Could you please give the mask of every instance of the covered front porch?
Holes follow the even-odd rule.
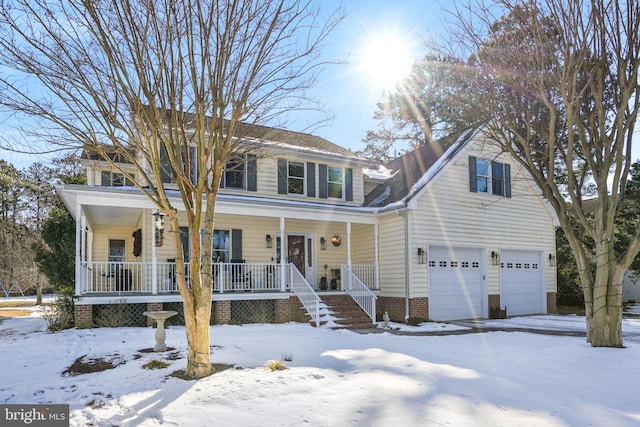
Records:
[[[371,319],[375,319],[375,292],[378,288],[378,220],[372,210],[360,207],[329,204],[220,195],[216,203],[212,267],[211,284],[214,300],[237,300],[261,298],[284,298],[288,293],[296,296],[317,324],[320,304],[319,292],[345,292],[357,302]],[[94,304],[98,299],[113,305],[119,300],[167,301],[179,298],[177,278],[181,273],[189,277],[191,239],[202,238],[202,233],[182,227],[174,233],[169,232],[160,224],[161,216],[138,189],[79,186],[69,186],[64,189],[63,198],[76,220],[76,273],[75,294],[79,304]],[[184,250],[185,272],[176,269],[175,239],[180,239]],[[172,200],[180,212],[181,202],[176,192]]]
[[[81,275],[76,288],[76,296],[103,296],[150,295],[178,293],[176,262],[110,262],[88,261],[81,263]],[[292,283],[304,280],[294,264],[231,262],[219,262],[212,265],[212,289],[214,293],[251,292],[292,292]],[[337,279],[328,280],[325,287],[322,283],[317,287],[309,286],[316,291],[343,291],[349,289],[349,280],[342,280],[343,276],[348,278],[352,274],[368,288],[372,290],[377,289],[376,270],[374,265],[342,265],[339,274],[333,274]],[[188,283],[190,263],[186,263],[184,272]]]

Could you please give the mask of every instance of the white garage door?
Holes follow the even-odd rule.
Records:
[[[433,320],[455,320],[485,317],[484,302],[482,263],[482,253],[481,249],[462,248],[430,247],[429,254],[429,317]]]
[[[501,255],[501,295],[500,300],[503,307],[507,306],[507,316],[515,315],[536,314],[544,312],[543,308],[544,294],[544,282],[542,273],[541,258],[540,252],[532,251],[502,250]]]

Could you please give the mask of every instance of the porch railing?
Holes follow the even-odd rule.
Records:
[[[113,293],[117,294],[138,293],[153,293],[153,262],[84,262],[81,266],[81,275],[80,294],[95,293]],[[275,263],[217,263],[212,265],[212,280],[213,292],[222,293],[226,292],[245,291],[249,292],[282,291],[281,286],[282,266]],[[176,264],[171,262],[156,262],[156,281],[158,293],[178,293]],[[185,273],[189,281],[190,263],[185,263]]]
[[[374,324],[376,321],[376,303],[377,297],[358,277],[348,266],[343,264],[341,267],[342,288],[351,296],[367,315],[371,318]]]
[[[376,270],[375,265],[365,265],[351,264],[351,271],[359,278],[362,283],[370,289],[378,289],[379,285],[376,279]]]
[[[293,264],[289,264],[289,268],[290,284],[291,288],[303,305],[307,312],[315,323],[317,327],[320,325],[320,306],[321,300],[320,298],[297,268]]]

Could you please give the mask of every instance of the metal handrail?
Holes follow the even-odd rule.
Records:
[[[377,296],[359,279],[357,275],[352,272],[348,265],[342,264],[341,269],[342,287],[371,319],[374,324],[376,321],[376,304]]]

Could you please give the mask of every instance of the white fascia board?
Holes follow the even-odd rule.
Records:
[[[375,214],[376,210],[372,208],[346,206],[297,201],[233,195],[219,195],[216,201],[215,214],[221,214],[240,215],[294,219],[303,219],[321,221],[329,221],[350,222],[366,224],[376,224],[378,220]],[[99,187],[76,185],[57,186],[57,188],[68,208],[74,207],[77,202],[83,205],[105,206],[150,209],[155,207],[151,201],[136,188],[120,187]],[[184,211],[184,206],[177,191],[171,191],[167,194],[173,206],[180,211]],[[75,209],[68,209],[73,214]]]

